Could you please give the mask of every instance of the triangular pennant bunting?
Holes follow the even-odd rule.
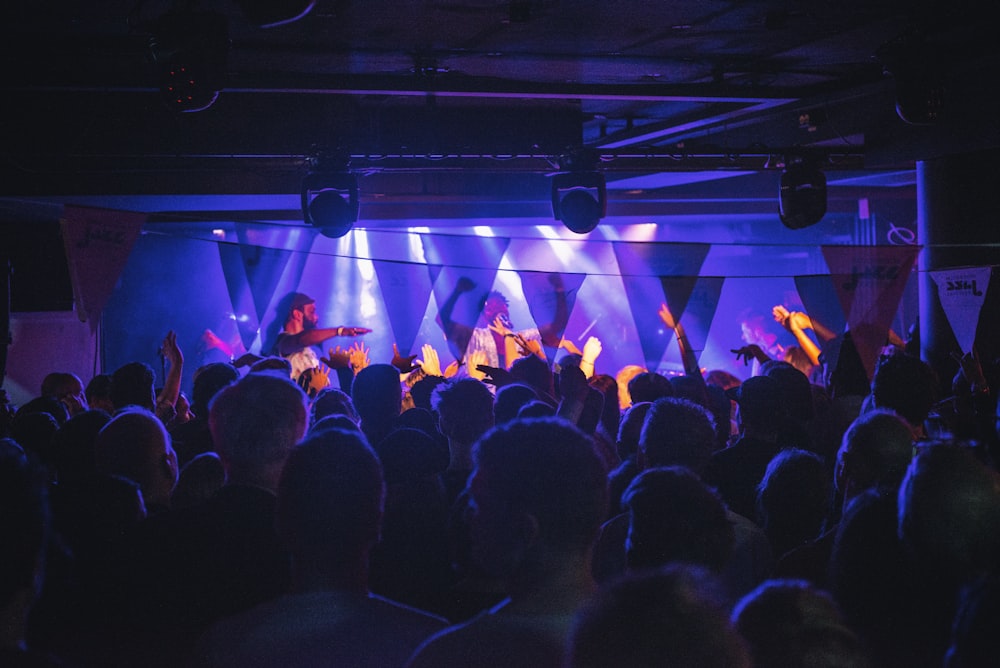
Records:
[[[841,308],[836,290],[828,275],[794,276],[795,286],[805,312],[814,322],[835,334],[843,333],[846,323],[846,317]]]
[[[661,277],[666,303],[670,311],[682,326],[696,359],[704,349],[708,338],[708,334],[717,308],[725,280],[724,277]]]
[[[990,266],[945,269],[929,272],[937,285],[939,299],[962,353],[972,352],[974,345],[980,314],[987,293],[992,271]]]
[[[550,364],[557,361],[558,345],[564,334],[567,323],[575,305],[577,296],[586,276],[585,274],[570,274],[523,271],[518,273],[521,280],[523,292],[530,312],[542,336],[543,346],[547,360]]]
[[[92,330],[96,328],[102,312],[128,260],[129,256],[146,220],[146,214],[66,205],[61,220],[62,234],[76,302],[78,316],[82,322],[90,321]]]
[[[438,274],[440,268],[413,263],[372,260],[384,303],[390,307],[386,309],[388,318],[393,331],[393,340],[403,356],[418,352],[412,350],[418,332],[429,302],[433,283],[432,277]]]
[[[872,378],[878,357],[887,339],[888,331],[920,248],[916,246],[823,246],[822,250],[831,274],[831,279],[847,321],[847,326],[869,379]]]

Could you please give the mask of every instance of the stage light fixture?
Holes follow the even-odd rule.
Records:
[[[150,57],[155,67],[160,92],[168,107],[180,112],[195,112],[205,110],[214,104],[224,85],[227,58],[230,45],[227,20],[221,14],[209,12],[177,11],[166,14],[156,21],[149,41]]]
[[[827,191],[825,175],[819,168],[814,160],[798,157],[785,159],[786,166],[781,175],[779,193],[779,214],[782,224],[791,229],[801,229],[818,223],[826,213],[827,203]]]
[[[560,220],[571,231],[578,234],[586,234],[595,229],[606,213],[607,200],[605,179],[603,174],[593,171],[573,171],[555,174],[552,178],[551,198],[553,215],[556,220]]]
[[[312,171],[303,180],[301,197],[304,220],[307,225],[318,228],[321,234],[330,238],[340,238],[350,232],[359,215],[359,189],[357,176],[349,172],[340,172]]]

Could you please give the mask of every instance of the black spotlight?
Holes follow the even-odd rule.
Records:
[[[786,166],[781,175],[779,195],[779,213],[782,224],[791,229],[801,229],[818,223],[826,213],[827,201],[826,178],[814,161],[800,158],[786,159]]]
[[[602,173],[591,171],[574,172],[560,173],[553,176],[551,193],[553,215],[556,220],[560,220],[571,231],[578,234],[586,234],[595,229],[606,213],[607,201],[605,177]]]
[[[150,56],[156,68],[158,83],[161,94],[168,107],[180,112],[193,112],[205,110],[214,103],[223,87],[229,46],[228,25],[224,15],[212,12],[175,11],[167,14],[156,21],[150,41]]]
[[[359,215],[359,193],[357,175],[347,172],[331,172],[316,171],[308,173],[303,181],[301,199],[305,224],[318,228],[321,234],[330,238],[341,238],[351,230]]]

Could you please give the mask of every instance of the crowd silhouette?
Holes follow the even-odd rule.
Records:
[[[904,346],[888,344],[868,381],[848,333],[809,339],[810,318],[776,306],[774,318],[795,334],[806,364],[735,348],[757,371],[744,380],[685,361],[685,374],[668,377],[637,364],[602,370],[598,339],[551,361],[525,336],[499,357],[476,355],[443,369],[434,348],[373,363],[362,346],[331,352],[309,369],[276,356],[208,363],[194,371],[191,405],[179,388],[185,359],[172,332],[163,338],[164,378],[139,361],[86,380],[57,369],[45,377],[37,397],[0,412],[0,666],[476,666],[965,667],[997,665],[993,644],[1000,576],[1000,487],[996,363],[965,354],[949,384]],[[661,316],[680,338],[684,332],[664,307]]]

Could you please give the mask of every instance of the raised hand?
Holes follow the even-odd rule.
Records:
[[[393,357],[391,361],[392,366],[396,367],[400,373],[408,373],[418,368],[414,363],[417,356],[416,355],[404,356],[399,352],[397,344],[393,343]]]
[[[338,336],[344,336],[353,337],[373,332],[371,329],[362,327],[348,327],[338,327]]]
[[[336,369],[344,369],[351,366],[351,357],[349,351],[342,350],[339,345],[335,348],[330,348],[328,352],[328,357],[319,359],[331,368]]]
[[[486,373],[479,367],[487,366],[488,360],[485,351],[479,350],[467,355],[466,360],[468,375],[479,380],[484,380]]]
[[[666,303],[662,303],[660,309],[658,310],[658,314],[665,325],[671,329],[676,329],[677,324],[673,316]]]
[[[746,366],[753,360],[757,360],[762,362],[768,360],[769,358],[757,344],[749,344],[737,349],[731,349],[731,352],[735,354],[738,362],[742,358]]]
[[[443,372],[443,376],[446,378],[452,378],[456,376],[461,366],[461,362],[458,360],[454,360],[446,366]]]
[[[522,357],[526,357],[530,355],[536,355],[540,357],[544,357],[541,345],[539,341],[532,339],[527,339],[521,334],[514,334],[514,339],[519,348],[519,352]]]
[[[330,368],[322,365],[313,369],[309,379],[309,386],[308,395],[314,396],[330,385],[329,376]]]
[[[183,363],[183,355],[176,341],[176,333],[171,329],[166,335],[161,346],[165,358],[170,362],[171,366],[179,365]]]
[[[563,338],[560,342],[559,347],[563,349],[572,354],[583,355],[582,351],[571,341],[567,339]]]
[[[430,344],[424,344],[421,349],[422,357],[420,361],[420,365],[426,375],[443,376],[442,370],[440,364],[439,356],[435,348]]]
[[[772,312],[775,322],[780,323],[786,330],[790,326],[788,321],[791,314],[784,306],[779,304],[772,308]]]
[[[583,361],[593,364],[602,351],[602,343],[596,336],[590,336],[585,343],[582,355]]]
[[[462,293],[471,291],[476,288],[476,283],[471,279],[467,277],[463,276],[458,279],[456,284],[455,291]]]
[[[370,357],[369,355],[370,349],[360,342],[355,342],[348,350],[351,366],[355,375],[370,364]]]

